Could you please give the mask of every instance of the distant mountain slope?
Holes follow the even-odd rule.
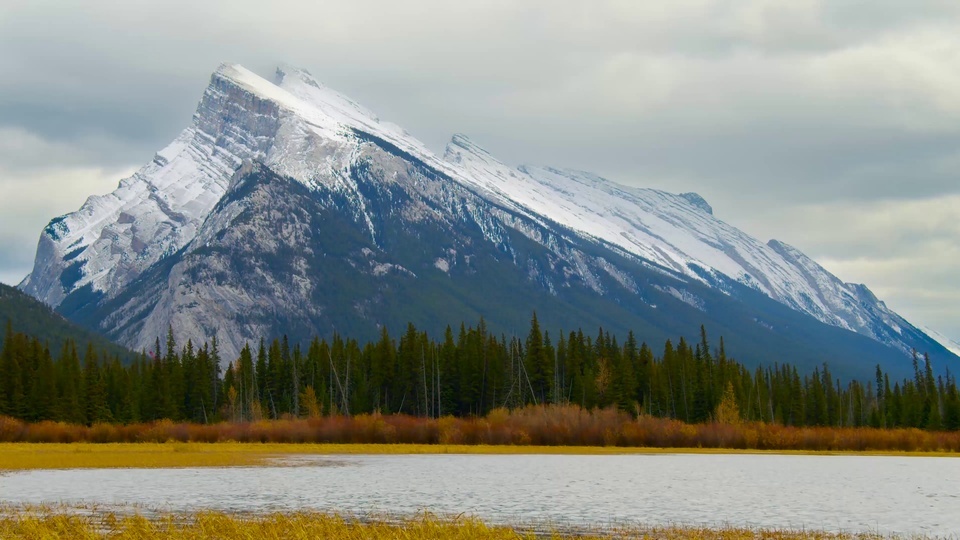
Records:
[[[180,339],[220,336],[227,357],[249,339],[284,331],[296,336],[352,329],[359,337],[383,324],[401,325],[410,320],[424,327],[484,317],[508,331],[534,309],[554,311],[543,318],[566,328],[592,325],[650,331],[650,340],[697,332],[701,322],[742,349],[747,360],[847,363],[861,373],[877,362],[909,370],[909,350],[928,351],[937,362],[957,362],[958,357],[888,308],[864,286],[844,283],[800,252],[781,241],[761,242],[715,217],[709,204],[700,196],[626,187],[586,173],[542,167],[509,168],[465,137],[456,135],[440,157],[414,138],[296,68],[280,67],[272,83],[236,65],[224,65],[214,73],[188,129],[111,195],[90,198],[79,211],[54,219],[41,234],[34,269],[20,287],[71,317],[137,349],[150,344],[172,324]]]
[[[113,343],[101,335],[68,320],[42,303],[15,288],[0,283],[0,348],[4,342],[7,324],[9,320],[14,332],[26,334],[39,339],[50,347],[52,353],[58,354],[64,341],[71,340],[79,347],[85,347],[87,343],[93,343],[99,352],[105,351],[125,359],[133,357],[132,352]]]

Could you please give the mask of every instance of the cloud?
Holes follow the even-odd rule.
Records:
[[[132,156],[146,161],[151,158],[154,152],[144,152],[110,136],[104,135],[96,136],[92,135],[84,139],[83,144],[78,144],[68,141],[44,138],[37,134],[20,128],[0,125],[0,170],[9,183],[12,177],[33,171],[62,170],[66,167],[82,166],[93,167],[119,159],[129,164]]]
[[[815,205],[779,206],[760,211],[743,223],[748,231],[784,238],[811,256],[827,269],[845,281],[866,284],[892,308],[916,324],[928,325],[951,336],[960,337],[960,319],[956,316],[960,302],[960,217],[960,195],[925,199],[873,201],[854,203],[835,202]]]
[[[957,307],[960,303],[960,289],[957,285],[956,277],[960,271],[960,254],[954,249],[941,255],[926,253],[919,257],[873,258],[859,257],[847,260],[837,260],[821,258],[820,262],[828,269],[840,276],[850,276],[855,281],[869,283],[874,293],[890,307],[918,326],[927,326],[950,336],[960,336],[960,324],[957,320]]]
[[[89,196],[108,193],[117,187],[119,180],[132,174],[133,168],[110,169],[78,167],[74,168],[48,168],[30,171],[12,171],[0,165],[0,225],[0,282],[16,285],[30,272],[40,232],[51,218],[78,209]]]

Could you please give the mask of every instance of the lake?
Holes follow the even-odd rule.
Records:
[[[601,526],[623,524],[719,525],[948,536],[960,531],[960,459],[927,457],[651,454],[642,455],[422,455],[304,456],[284,458],[290,466],[268,467],[25,471],[0,475],[0,502],[11,504],[67,503],[183,512],[204,509],[247,512],[262,512],[308,509],[355,515],[375,514],[408,515],[424,510],[441,515],[468,514],[493,523],[548,523],[563,526]]]

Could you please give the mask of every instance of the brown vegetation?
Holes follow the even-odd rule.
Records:
[[[52,422],[29,423],[0,416],[0,442],[68,443],[73,442],[225,442],[318,443],[389,443],[430,444],[653,447],[662,448],[703,448],[790,451],[960,452],[960,432],[935,432],[912,429],[793,427],[755,422],[736,424],[717,423],[688,424],[675,420],[642,416],[637,418],[613,408],[586,410],[576,406],[530,406],[515,410],[497,409],[484,417],[465,418],[445,417],[436,419],[399,415],[372,414],[232,423],[225,422],[208,425],[163,421],[125,425],[97,424],[89,426]]]
[[[689,540],[752,540],[758,538],[785,540],[816,539],[828,540],[877,539],[881,537],[871,534],[857,535],[804,531],[786,531],[739,529],[732,528],[716,529],[673,527],[660,527],[641,529],[622,529],[581,533],[543,530],[520,530],[511,527],[487,525],[480,521],[466,518],[444,519],[428,515],[404,520],[373,520],[357,521],[332,515],[304,512],[258,516],[239,516],[213,512],[206,512],[193,515],[163,515],[150,519],[140,516],[118,516],[111,514],[82,515],[41,511],[37,512],[17,512],[12,515],[0,516],[0,537],[7,539],[63,538],[160,540],[169,538],[202,540],[211,539],[303,539],[326,538],[375,540],[384,539],[486,540],[552,539],[604,540],[618,538]]]

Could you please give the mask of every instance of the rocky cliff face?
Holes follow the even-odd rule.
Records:
[[[762,243],[720,220],[701,196],[625,187],[587,173],[540,167],[509,168],[464,136],[455,136],[441,158],[400,129],[296,69],[279,68],[272,84],[238,66],[222,66],[213,76],[189,128],[111,195],[90,198],[78,212],[54,219],[41,235],[34,272],[20,285],[25,291],[133,347],[146,348],[171,325],[182,338],[206,339],[218,334],[228,357],[246,341],[283,332],[304,336],[336,330],[363,334],[383,324],[398,326],[410,320],[429,326],[484,316],[507,331],[522,327],[533,308],[558,310],[551,321],[566,326],[647,329],[651,339],[692,332],[703,322],[741,343],[757,359],[788,346],[806,362],[841,352],[867,352],[894,362],[912,348],[954,357],[887,307],[862,286],[845,284],[801,253],[781,242]]]
[[[180,249],[193,239],[203,221],[225,192],[229,179],[244,160],[264,155],[276,140],[279,123],[279,108],[277,104],[243,87],[221,70],[214,74],[193,118],[193,125],[182,132],[173,143],[157,153],[153,160],[129,178],[122,180],[116,190],[108,195],[90,197],[78,211],[52,220],[41,234],[34,269],[20,286],[22,290],[52,306],[58,306],[67,295],[84,288],[112,297],[153,264]]]

